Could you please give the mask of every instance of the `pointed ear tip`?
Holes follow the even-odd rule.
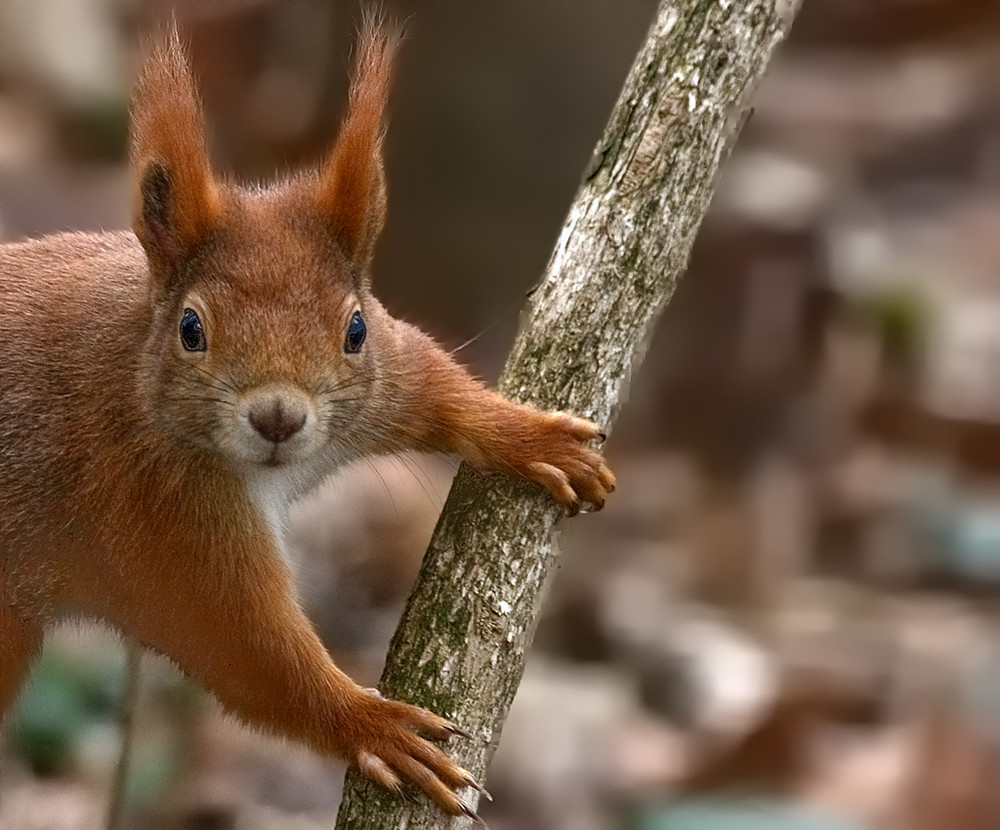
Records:
[[[174,119],[183,112],[193,109],[196,113],[195,122],[201,122],[201,105],[194,76],[186,47],[175,25],[150,32],[145,42],[142,65],[133,89],[130,112],[133,135],[133,150],[135,142],[148,140],[151,133],[159,132],[163,127],[145,129],[146,122],[159,123],[163,118]]]
[[[365,12],[358,35],[358,40],[362,54],[369,52],[376,49],[391,57],[403,39],[403,25],[395,19],[388,16],[383,8]]]
[[[186,74],[190,72],[188,50],[175,14],[171,14],[167,20],[162,21],[148,32],[143,39],[143,58],[140,79],[153,73],[183,70]]]

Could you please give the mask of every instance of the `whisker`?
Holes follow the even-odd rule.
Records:
[[[460,351],[463,350],[483,337],[487,333],[496,327],[499,321],[500,320],[494,320],[494,321],[458,346],[452,349],[447,351],[447,354],[452,357]]]
[[[403,466],[410,472],[414,479],[420,486],[430,504],[436,507],[441,507],[441,500],[433,494],[429,488],[433,488],[434,484],[430,479],[426,471],[420,465],[404,454],[398,454],[389,457]]]
[[[178,356],[175,356],[178,361],[182,362],[186,365],[191,366],[197,371],[209,378],[218,384],[220,389],[223,389],[237,395],[240,393],[240,390],[220,376],[213,373],[204,367],[194,363],[189,363]]]
[[[231,408],[235,408],[235,404],[231,401],[223,398],[218,398],[209,396],[189,395],[175,395],[170,397],[170,399],[180,402],[196,401],[200,402],[213,403]]]

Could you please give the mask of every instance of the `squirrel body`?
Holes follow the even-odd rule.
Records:
[[[413,449],[458,453],[478,469],[508,471],[538,481],[573,512],[585,501],[599,509],[615,480],[589,442],[601,433],[590,421],[512,403],[484,388],[421,331],[391,317],[370,293],[368,269],[386,207],[381,159],[382,116],[396,38],[371,21],[364,27],[348,110],[334,149],[321,168],[267,188],[250,190],[214,179],[206,158],[201,111],[176,31],[151,50],[133,102],[134,233],[64,234],[0,247],[0,715],[11,706],[51,621],[77,613],[105,621],[174,661],[244,721],[343,758],[389,788],[415,783],[449,814],[471,813],[455,791],[476,783],[434,743],[460,731],[439,715],[362,689],[335,666],[302,613],[281,550],[280,523],[287,504],[353,458]]]

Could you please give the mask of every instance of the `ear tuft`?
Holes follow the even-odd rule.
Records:
[[[399,31],[387,26],[379,15],[369,13],[364,20],[358,43],[358,54],[348,100],[348,110],[333,150],[322,170],[317,195],[318,208],[329,222],[337,240],[348,258],[365,265],[370,261],[375,243],[384,223],[385,211],[385,185],[381,154],[384,112],[389,90],[393,57],[400,41]]]
[[[138,203],[134,212],[134,230],[150,256],[159,259],[172,259],[183,255],[204,239],[218,221],[222,211],[221,199],[210,169],[205,144],[203,115],[177,29],[174,24],[167,35],[158,39],[151,48],[133,96],[131,162]]]

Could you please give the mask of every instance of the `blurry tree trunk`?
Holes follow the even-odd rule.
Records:
[[[143,649],[139,643],[131,638],[125,639],[126,662],[125,690],[122,703],[121,716],[122,744],[110,795],[108,812],[106,822],[106,830],[119,830],[124,824],[133,746],[136,724],[136,716],[139,703],[141,678],[140,671]]]
[[[610,426],[631,373],[641,358],[655,322],[669,300],[684,269],[698,227],[708,207],[719,168],[747,116],[749,96],[796,13],[800,0],[662,0],[591,162],[541,283],[532,293],[526,316],[498,386],[503,395],[547,409],[565,409]],[[520,680],[545,588],[557,554],[554,530],[564,514],[538,487],[507,477],[484,479],[463,467],[457,476],[390,651],[380,687],[385,695],[420,704],[453,720],[472,734],[472,740],[455,739],[448,750],[474,774],[483,776]],[[469,819],[446,820],[429,802],[409,805],[352,772],[348,774],[337,830],[468,826]]]

